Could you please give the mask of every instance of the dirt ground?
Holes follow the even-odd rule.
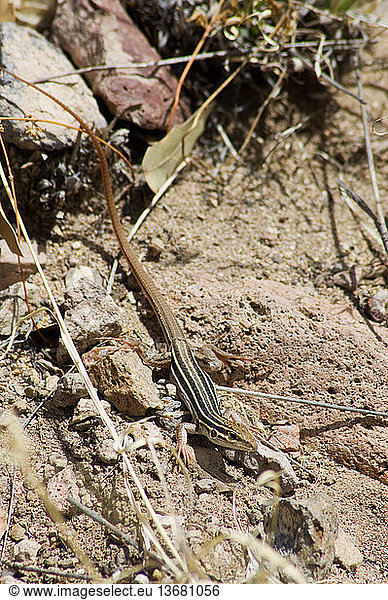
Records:
[[[373,206],[359,105],[355,100],[331,88],[292,85],[270,106],[260,131],[263,141],[253,141],[250,151],[238,161],[219,163],[223,144],[211,122],[197,149],[197,159],[181,174],[137,235],[134,245],[173,308],[194,348],[209,340],[225,350],[259,358],[259,362],[234,364],[215,376],[217,382],[262,391],[388,412],[387,350],[388,334],[386,323],[379,324],[365,318],[363,308],[368,297],[386,286],[386,275],[363,280],[354,293],[338,286],[332,276],[353,266],[366,268],[380,257],[345,204],[335,179],[340,178]],[[311,473],[296,469],[300,482],[292,498],[306,499],[324,491],[334,505],[339,527],[362,553],[363,563],[351,568],[336,560],[322,581],[329,583],[388,583],[388,438],[386,420],[267,399],[257,402],[241,397],[234,400],[253,423],[263,422],[267,430],[279,423],[299,425],[301,449],[293,455]],[[170,507],[148,448],[141,448],[130,458],[158,514],[174,514],[186,533],[188,545],[195,553],[205,541],[234,529],[254,531],[262,519],[263,505],[270,496],[249,473],[222,457],[200,436],[193,443],[220,461],[232,484],[214,476],[209,490],[198,490],[195,483],[209,477],[200,465],[189,472],[191,486],[165,447],[156,446],[170,496]],[[81,501],[136,538],[134,514],[127,500],[120,464],[106,465],[98,458],[97,448],[104,436],[102,424],[75,430],[71,423],[73,409],[52,412],[44,404],[26,429],[37,474],[46,482],[67,465],[75,471]],[[92,266],[106,281],[117,246],[99,192],[87,207],[62,207],[62,216],[42,239],[47,256],[45,271],[58,298],[64,293],[64,274],[76,264]],[[86,573],[78,558],[67,546],[46,513],[35,490],[26,488],[17,472],[13,516],[5,558],[12,561],[16,525],[40,545],[35,564],[45,569]],[[22,342],[0,361],[2,403],[27,418],[45,395],[34,391],[38,381],[41,391],[48,376],[62,374],[55,366],[42,366],[52,355]],[[66,518],[67,528],[104,578],[138,563],[137,554],[85,515],[76,512]],[[388,34],[384,34],[367,57],[361,74],[371,119],[388,116]],[[128,318],[130,334],[134,329],[146,340],[162,341],[158,324],[138,289],[128,293],[124,268],[112,293]],[[240,582],[245,576],[246,556],[239,544],[225,541],[202,557],[202,569],[213,581]],[[385,137],[373,139],[381,199],[387,213],[388,171]],[[139,193],[130,207],[126,195],[118,203],[126,229],[148,201]],[[60,582],[61,577],[10,570],[15,576],[30,582]],[[1,477],[3,508],[7,509],[13,471],[7,466]],[[241,135],[241,124],[223,115],[223,124],[231,139]],[[111,408],[111,416],[118,430],[123,432],[130,418]],[[275,135],[301,122],[304,126],[278,144]],[[151,581],[169,580],[156,567],[145,572]],[[341,81],[348,90],[358,93],[352,71]],[[173,430],[161,427],[158,434],[173,442]],[[122,177],[117,195],[125,184]],[[37,275],[30,279],[40,285]]]

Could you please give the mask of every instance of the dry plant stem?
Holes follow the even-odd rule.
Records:
[[[35,84],[40,84],[75,75],[96,71],[123,70],[128,69],[139,68],[160,67],[185,63],[191,59],[193,55],[187,55],[157,60],[159,61],[136,62],[128,63],[124,65],[101,65],[89,66],[82,68],[40,79],[33,82]],[[195,56],[194,61],[200,61],[215,58],[222,58],[226,57],[236,61],[245,58],[245,54],[239,54],[234,51],[226,50],[219,50],[217,51],[200,53]],[[345,50],[352,49],[358,49],[364,45],[364,41],[354,40],[325,40],[322,48],[331,47]],[[286,43],[282,46],[282,50],[293,50],[296,48],[314,48],[319,42],[313,40],[309,41],[303,41],[290,43]]]
[[[261,169],[264,164],[269,158],[276,149],[279,148],[282,143],[290,136],[305,125],[311,119],[307,119],[303,122],[300,122],[294,126],[290,127],[283,131],[278,133],[274,135],[275,142],[272,147],[267,153],[264,157],[261,163]]]
[[[302,399],[286,396],[276,395],[268,393],[264,393],[248,390],[241,388],[232,388],[221,386],[216,386],[219,391],[231,392],[238,394],[261,398],[266,398],[309,405],[330,409],[361,414],[367,416],[373,416],[385,418],[388,418],[388,413],[366,409],[358,409],[353,407],[349,407],[341,405]]]
[[[187,165],[187,161],[183,160],[172,175],[170,176],[159,190],[154,196],[148,207],[143,211],[127,236],[127,240],[130,242],[136,234],[145,220],[154,208],[160,199],[171,185],[183,168]],[[118,266],[120,253],[115,259],[112,265],[107,286],[107,292],[110,294],[112,290],[114,279]]]
[[[1,427],[3,437],[7,436],[7,443],[10,449],[10,458],[17,464],[21,471],[23,478],[28,486],[35,491],[43,503],[48,514],[55,525],[60,536],[72,551],[87,571],[90,578],[96,581],[101,581],[101,578],[95,566],[89,558],[79,546],[72,534],[68,529],[63,516],[58,510],[49,497],[46,490],[36,474],[32,465],[30,456],[27,449],[28,447],[27,439],[22,429],[18,420],[14,415],[3,413]]]
[[[210,21],[205,30],[192,55],[186,65],[181,75],[176,89],[174,101],[171,112],[168,124],[167,131],[171,130],[172,122],[173,118],[177,107],[179,102],[182,87],[185,79],[196,57],[199,53],[201,49],[207,38],[211,32],[215,24],[225,0],[219,0],[218,4],[214,12]]]
[[[136,62],[128,63],[124,65],[102,65],[90,66],[55,75],[42,79],[34,81],[34,84],[40,84],[48,82],[73,75],[82,74],[95,71],[123,70],[126,69],[140,68],[159,67],[185,63],[191,59],[193,55],[183,56],[163,59],[156,61]],[[233,56],[235,53],[228,50],[218,50],[220,51],[206,52],[196,55],[194,60],[197,61],[206,60],[212,58]]]
[[[118,449],[120,448],[120,439],[115,429],[113,422],[104,409],[68,331],[50,288],[31,243],[26,228],[20,218],[21,230],[25,238],[49,297],[62,332],[62,336],[67,350],[77,369],[80,373],[85,385],[102,421],[110,433]],[[107,161],[101,145],[91,129],[80,118],[76,113],[52,95],[9,71],[2,69],[6,73],[25,84],[35,89],[58,104],[72,116],[89,136],[95,148],[99,158],[105,194],[113,196],[109,171]],[[121,453],[125,469],[135,484],[141,496],[143,502],[154,523],[157,530],[180,567],[173,566],[178,573],[180,569],[186,570],[184,564],[178,552],[161,523],[140,482],[128,457],[123,449]]]
[[[49,312],[53,317],[55,321],[55,316],[53,312],[48,308],[44,307],[45,308],[40,308],[33,311],[29,308],[29,313],[20,318],[14,326],[8,340],[5,340],[6,346],[4,352],[0,355],[3,359],[11,349],[13,345],[19,326],[24,322],[30,319],[32,320],[36,328],[34,317],[41,313]],[[28,309],[30,305],[26,302]],[[0,343],[0,348],[2,345]],[[1,165],[0,168],[1,171]]]
[[[2,539],[2,549],[0,557],[0,565],[3,564],[3,560],[6,548],[9,532],[11,522],[13,514],[15,495],[16,473],[16,469],[17,468],[13,467],[12,479],[11,488],[11,492],[8,509],[7,520],[7,525],[6,530]],[[23,425],[23,430],[26,430],[29,425],[44,404],[43,400],[34,410],[29,417],[28,417]]]
[[[180,570],[173,561],[166,553],[164,549],[155,535],[144,515],[142,514],[134,497],[132,489],[129,484],[127,475],[128,471],[127,466],[128,462],[123,461],[124,482],[128,496],[130,499],[133,507],[141,525],[142,525],[142,532],[145,542],[150,539],[155,547],[158,554],[158,559],[161,563],[163,561],[165,565],[175,576],[179,580],[187,571],[187,570],[181,557],[179,555]],[[163,531],[165,530],[161,525],[159,519],[157,519],[157,527],[162,527]],[[149,503],[147,496],[145,500]],[[149,544],[145,544],[147,547],[147,552]],[[142,493],[140,489],[138,490]],[[152,505],[151,508],[153,512]]]
[[[234,147],[224,129],[220,123],[217,123],[216,127],[227,149],[230,152],[234,159],[239,160],[239,156],[237,151]]]
[[[321,73],[320,78],[321,79],[347,95],[358,101],[361,104],[365,104],[365,101],[359,96],[358,96],[344,87],[336,81],[328,76],[324,73]],[[312,63],[303,57],[297,52],[293,52],[294,56],[298,58],[306,67],[316,75],[315,67]]]
[[[355,66],[356,78],[358,83],[359,95],[363,102],[362,102],[361,107],[366,149],[367,157],[373,192],[376,204],[376,210],[381,230],[383,233],[383,239],[388,240],[388,232],[385,220],[385,217],[381,201],[377,179],[372,148],[371,144],[368,119],[368,115],[366,103],[364,100],[364,96],[360,70],[360,57],[358,53],[355,56]]]
[[[54,569],[48,569],[26,565],[22,563],[10,561],[2,561],[4,566],[15,570],[36,573],[44,575],[48,575],[55,576],[63,578],[69,578],[78,580],[83,581],[90,581],[91,579],[89,576],[77,573],[69,572],[62,571]]]
[[[132,538],[132,537],[122,532],[114,525],[107,520],[101,515],[95,511],[86,507],[80,502],[70,496],[66,498],[67,502],[68,502],[77,508],[96,522],[104,526],[116,536],[127,544],[131,546],[137,550],[142,555],[143,550]]]
[[[234,531],[232,531],[216,537],[202,545],[201,549],[198,553],[199,557],[205,556],[212,550],[225,540],[233,541],[241,545],[251,552],[258,564],[258,568],[264,571],[268,579],[275,573],[283,572],[293,583],[306,583],[304,577],[297,567],[294,566],[287,558],[280,555],[266,543],[256,538],[252,534]],[[280,583],[272,577],[273,582]]]
[[[17,228],[18,240],[20,244],[20,232],[19,213],[17,205],[16,194],[14,184],[14,178],[4,143],[2,135],[0,133],[0,142],[3,154],[7,167],[11,189],[9,189],[6,177],[2,165],[0,165],[1,173],[0,171],[0,176],[9,197],[14,199],[14,206]],[[19,254],[17,257],[19,269],[21,274],[25,301],[28,313],[32,316],[32,309],[29,301],[23,267]],[[39,330],[33,317],[31,317],[35,329]]]
[[[380,237],[377,241],[381,241],[383,247],[387,255],[388,253],[388,236],[386,228],[382,228],[380,220],[363,199],[354,192],[341,180],[337,179],[337,182],[341,191],[366,213],[372,220],[375,226]],[[346,201],[352,213],[357,215],[354,210],[354,207],[350,205],[350,203],[345,196],[345,201]],[[369,234],[371,235],[373,239],[377,239],[373,231],[372,232],[369,227],[367,229]]]
[[[85,130],[79,127],[73,126],[59,122],[45,119],[39,119],[32,117],[8,117],[0,116],[0,121],[21,121],[30,122],[37,123],[35,122],[57,125],[65,128],[74,130],[81,133]],[[133,177],[135,176],[133,166],[125,156],[121,152],[103,139],[96,135],[98,141],[120,157],[129,167],[132,173]]]
[[[282,70],[275,84],[272,88],[270,92],[267,97],[261,105],[257,114],[243,143],[240,148],[239,153],[241,155],[249,143],[252,136],[256,128],[265,109],[269,103],[279,92],[281,88],[282,83],[286,75],[286,71]]]
[[[7,521],[6,530],[1,541],[2,547],[0,558],[0,565],[4,564],[4,558],[9,532],[13,513],[15,498],[16,473],[16,469],[14,466],[13,469],[11,487],[11,492],[8,506]]]

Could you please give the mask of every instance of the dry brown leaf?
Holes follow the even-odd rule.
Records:
[[[190,117],[182,123],[176,126],[161,140],[149,148],[145,154],[142,165],[146,180],[149,186],[155,193],[162,187],[165,182],[174,172],[179,165],[191,152],[198,138],[204,130],[207,118],[210,113],[212,106],[208,105],[200,108]]]
[[[9,248],[13,253],[23,257],[23,253],[19,244],[17,236],[13,228],[7,219],[0,204],[0,236],[6,241]]]

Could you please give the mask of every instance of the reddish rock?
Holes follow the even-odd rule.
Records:
[[[325,449],[327,453],[340,463],[344,464],[362,473],[379,480],[388,486],[388,433],[386,427],[376,425],[372,427],[366,421],[359,424],[348,424],[344,421],[343,427],[337,429],[320,432],[316,439],[320,447]]]
[[[300,431],[298,425],[284,425],[276,428],[272,437],[270,441],[277,446],[280,450],[287,451],[296,452],[300,450]]]
[[[71,57],[76,66],[80,68],[92,65],[125,65],[135,62],[154,62],[160,60],[159,54],[152,48],[143,34],[139,31],[123,8],[118,0],[64,0],[58,4],[56,15],[53,25],[54,38]],[[89,72],[85,75],[95,94],[105,102],[112,114],[148,129],[166,129],[177,83],[167,68],[148,67]],[[175,114],[175,122],[179,122],[188,116],[187,108],[181,103]]]

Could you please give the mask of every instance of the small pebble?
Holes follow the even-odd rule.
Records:
[[[24,528],[20,526],[22,525],[16,524],[10,529],[9,535],[12,540],[16,542],[20,542],[24,538],[26,534]]]
[[[283,451],[294,451],[296,452],[300,450],[300,433],[298,425],[281,425],[275,429],[274,433],[270,440],[272,442],[276,445],[276,447]]]
[[[78,372],[71,372],[73,373],[68,373],[59,380],[55,392],[48,402],[55,407],[65,408],[75,406],[80,398],[82,398],[86,393],[86,388],[81,376]]]
[[[93,402],[91,398],[87,397],[88,398],[81,398],[78,402],[74,410],[73,416],[71,420],[71,426],[76,429],[81,430],[86,430],[95,424],[96,419],[99,417],[99,413]],[[106,412],[109,414],[111,410],[111,405],[105,401],[101,401],[102,406],[104,407]]]
[[[388,291],[384,289],[379,291],[369,298],[367,302],[366,309],[369,317],[376,322],[383,322],[387,319],[388,309]]]
[[[19,585],[26,582],[15,578],[12,575],[5,573],[0,577],[0,584],[15,584]]]
[[[204,492],[208,493],[213,492],[216,488],[216,483],[213,479],[207,478],[202,478],[204,479],[197,480],[195,483],[195,489],[198,494],[204,493]]]
[[[22,399],[19,399],[14,402],[13,407],[18,414],[23,414],[29,411],[30,405],[26,400]],[[15,375],[15,370],[14,373]]]
[[[138,573],[135,577],[134,579],[134,583],[142,585],[148,584],[150,582],[149,578],[146,574],[142,573]]]
[[[56,375],[49,375],[45,380],[45,387],[46,391],[50,393],[51,392],[56,388],[60,379],[61,378]]]
[[[341,529],[339,529],[337,538],[334,545],[335,551],[335,561],[337,562],[347,569],[352,570],[356,568],[362,564],[364,560],[361,551],[357,548],[351,535],[348,534]]]
[[[35,387],[31,386],[26,386],[24,389],[24,391],[25,395],[29,398],[34,398],[36,395],[37,391]]]
[[[97,455],[101,461],[108,465],[112,465],[119,461],[119,457],[117,453],[114,448],[113,441],[114,440],[106,439],[102,440],[97,449]]]
[[[14,546],[13,553],[13,558],[16,562],[20,562],[25,563],[35,562],[38,553],[40,549],[40,544],[32,539],[24,539]]]
[[[63,469],[67,464],[67,460],[65,456],[64,456],[58,452],[54,452],[49,456],[48,461],[52,466],[58,469]]]
[[[81,279],[87,279],[101,286],[102,282],[102,278],[97,270],[90,267],[83,265],[79,265],[78,262],[75,266],[69,269],[65,276],[65,282],[67,287],[77,284]],[[72,247],[74,249],[78,249],[81,247],[81,243],[76,241],[74,244],[78,244],[77,248]]]

